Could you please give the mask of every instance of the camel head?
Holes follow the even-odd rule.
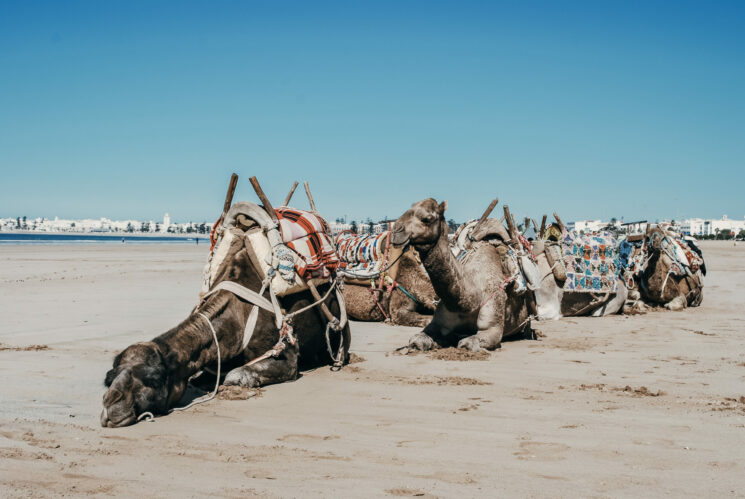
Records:
[[[425,250],[432,247],[439,239],[442,233],[447,234],[447,226],[444,216],[447,206],[447,201],[438,204],[432,197],[413,204],[411,208],[407,211],[396,221],[392,235],[391,242],[394,246],[399,247],[411,244],[418,250]]]
[[[134,424],[142,413],[162,414],[166,412],[169,399],[168,378],[165,360],[154,342],[135,343],[128,347],[115,358],[113,368],[106,374],[105,385],[108,389],[103,398],[103,409],[100,420],[103,427],[120,427]]]

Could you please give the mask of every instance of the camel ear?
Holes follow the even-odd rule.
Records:
[[[445,212],[447,208],[447,201],[443,201],[443,202],[439,204],[438,209],[438,213],[442,216]]]

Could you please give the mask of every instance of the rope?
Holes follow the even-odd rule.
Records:
[[[220,382],[221,370],[221,356],[220,347],[216,332],[209,318],[201,312],[197,314],[202,317],[208,324],[212,334],[217,350],[217,373],[214,391],[210,394],[196,399],[191,402],[187,405],[183,407],[175,407],[170,410],[169,413],[176,411],[183,411],[195,405],[203,403],[214,399],[218,392]],[[148,413],[143,413],[142,416]]]
[[[394,281],[394,285],[413,301],[418,304],[421,302],[402,286],[398,283]]]
[[[339,331],[343,328],[339,328],[337,324],[335,324],[330,320],[327,324],[325,334],[327,349],[330,356],[333,362],[332,370],[336,370],[340,369],[343,363],[343,345],[344,341],[342,336],[340,336],[339,341],[339,346],[338,351],[336,355],[334,355],[331,345],[330,340],[330,330],[333,329]]]
[[[284,321],[291,322],[295,316],[308,310],[314,307],[327,300],[331,293],[336,287],[339,280],[338,278],[333,281],[326,294],[319,300],[299,310],[293,312],[284,316]]]

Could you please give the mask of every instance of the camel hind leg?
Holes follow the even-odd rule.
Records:
[[[228,386],[232,385],[253,388],[279,383],[296,379],[298,374],[298,344],[294,345],[288,345],[282,353],[276,358],[270,357],[251,365],[245,365],[231,370],[226,376],[223,384]]]

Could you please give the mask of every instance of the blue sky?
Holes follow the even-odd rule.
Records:
[[[279,204],[294,179],[310,181],[319,210],[328,218],[396,217],[417,200],[430,196],[449,201],[448,216],[460,221],[477,216],[495,195],[519,216],[557,211],[566,219],[625,217],[631,219],[693,216],[742,218],[745,212],[745,2],[467,2],[136,2],[0,2],[0,215],[159,219],[167,210],[175,221],[208,221],[218,216],[230,172],[242,175],[236,199],[255,199],[247,178],[256,174],[272,200]],[[295,205],[305,206],[300,190]]]

